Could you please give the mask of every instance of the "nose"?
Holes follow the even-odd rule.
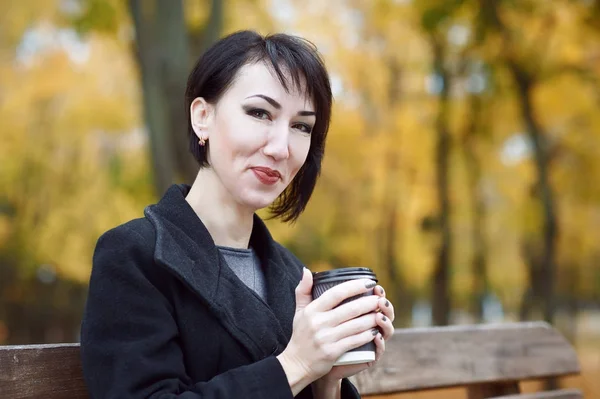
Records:
[[[289,131],[288,126],[281,124],[276,124],[271,127],[268,133],[267,141],[263,149],[263,153],[267,156],[271,157],[277,161],[284,160],[289,157]]]

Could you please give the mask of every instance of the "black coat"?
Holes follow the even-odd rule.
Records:
[[[158,204],[147,207],[144,212],[145,217],[131,221],[107,232],[98,240],[94,256],[88,297],[81,332],[81,349],[84,377],[92,398],[270,398],[291,398],[292,394],[282,368],[275,356],[283,351],[290,339],[295,308],[295,288],[301,278],[303,264],[287,250],[274,241],[263,222],[256,215],[250,242],[263,264],[268,290],[268,304],[241,282],[230,268],[226,266],[208,231],[185,200],[189,186],[172,186]],[[348,379],[342,381],[342,399],[361,398]],[[312,398],[310,385],[297,398]]]

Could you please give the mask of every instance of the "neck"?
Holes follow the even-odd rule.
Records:
[[[186,198],[187,201],[206,227],[216,245],[237,248],[248,248],[253,225],[253,212],[239,205],[226,190],[220,182],[212,169],[208,167],[200,170]]]

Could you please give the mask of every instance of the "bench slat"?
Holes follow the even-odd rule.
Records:
[[[504,395],[513,394],[517,394],[521,392],[518,382],[506,382],[502,383],[488,383],[472,385],[468,386],[467,391],[467,395],[468,399],[485,399],[497,396]]]
[[[386,344],[386,354],[374,367],[352,378],[362,394],[370,395],[469,385],[491,382],[511,382],[530,379],[578,374],[580,369],[575,351],[563,336],[545,322],[532,322],[530,323],[511,323],[495,325],[458,326],[409,329],[397,329],[395,334]]]
[[[57,345],[0,346],[0,390],[2,399],[33,398],[43,397],[48,399],[63,398],[85,399],[89,398],[82,375],[79,352],[79,344],[59,344]]]
[[[562,390],[534,393],[517,395],[501,396],[495,397],[490,399],[584,399],[581,391],[574,389],[566,389]]]

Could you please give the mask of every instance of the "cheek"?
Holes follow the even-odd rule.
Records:
[[[292,169],[294,176],[298,171],[304,164],[307,158],[309,152],[311,140],[310,137],[296,137],[291,140],[291,153]]]
[[[261,143],[262,136],[257,124],[248,123],[244,116],[236,115],[229,118],[220,118],[217,122],[217,127],[215,130],[215,137],[214,142],[218,143],[215,147],[215,155],[220,156],[228,156],[233,157],[240,155],[252,153]]]

